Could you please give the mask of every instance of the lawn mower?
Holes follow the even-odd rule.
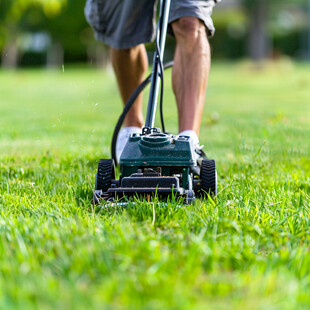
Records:
[[[209,196],[214,197],[217,193],[217,174],[214,160],[207,159],[202,150],[197,152],[191,138],[187,136],[174,135],[166,133],[163,114],[163,99],[164,69],[171,67],[173,63],[163,64],[164,49],[165,45],[170,7],[170,0],[160,0],[160,11],[156,34],[156,47],[154,55],[152,72],[146,79],[133,93],[126,104],[114,131],[111,148],[112,152],[112,159],[100,159],[95,180],[94,203],[99,205],[102,201],[118,201],[124,197],[141,196],[149,199],[156,195],[161,199],[165,199],[170,196],[183,197],[186,204],[193,203],[196,196],[205,197]],[[120,179],[115,178],[116,147],[117,136],[127,113],[139,95],[150,82],[151,84],[145,125],[140,133],[131,135],[120,157]],[[158,98],[160,102],[160,114],[162,130],[154,127]]]

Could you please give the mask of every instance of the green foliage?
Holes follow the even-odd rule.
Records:
[[[97,161],[101,157],[109,157],[109,145],[116,118],[120,111],[120,101],[112,74],[86,69],[69,69],[65,67],[63,72],[39,71],[0,72],[0,123],[0,308],[7,309],[129,309],[307,309],[310,304],[310,237],[310,186],[309,67],[282,62],[260,70],[247,63],[237,65],[219,64],[213,65],[200,138],[209,157],[216,159],[219,173],[219,194],[216,200],[197,201],[194,206],[179,206],[175,203],[153,205],[139,200],[125,208],[92,208],[90,204]],[[177,122],[172,91],[167,75],[165,95],[165,114],[168,130],[176,134]]]
[[[16,31],[20,31],[23,29],[17,29],[20,27],[20,23],[24,20],[24,15],[30,10],[42,9],[43,13],[46,18],[52,18],[60,14],[62,10],[66,4],[66,0],[17,0],[13,1],[9,0],[2,0],[0,3],[0,21],[0,25],[2,29],[1,35],[4,36],[5,34],[4,30],[9,30],[12,28],[16,29]],[[32,21],[28,20],[31,26]]]
[[[51,36],[54,43],[60,43],[67,53],[74,59],[75,54],[80,55],[81,53],[85,57],[85,47],[81,41],[82,32],[87,26],[84,14],[84,1],[66,0],[20,0],[16,1],[6,0],[0,1],[0,49],[10,41],[14,41],[17,45],[19,36],[27,32],[45,31]]]
[[[67,4],[67,0],[13,0],[15,1],[7,0],[1,0],[0,5],[2,17],[7,21],[14,22],[18,22],[21,18],[25,11],[32,7],[42,7],[46,17],[53,17],[61,13],[61,11],[66,4]]]

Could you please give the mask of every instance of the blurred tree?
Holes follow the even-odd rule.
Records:
[[[270,2],[266,0],[243,0],[245,6],[248,12],[249,20],[248,43],[248,54],[252,60],[256,61],[260,61],[266,58],[270,53],[270,49],[271,47],[268,35],[267,26],[268,10]]]
[[[271,56],[273,47],[272,44],[271,34],[269,30],[270,17],[273,10],[278,10],[280,6],[291,5],[298,6],[302,8],[305,8],[308,2],[309,9],[309,13],[310,11],[310,0],[294,0],[294,4],[289,0],[273,0],[272,2],[268,0],[242,0],[245,7],[247,11],[249,24],[248,27],[248,48],[247,48],[249,57],[255,61],[260,61],[266,58]],[[309,49],[310,47],[310,28],[309,30]],[[310,20],[310,13],[308,18]],[[310,22],[308,19],[308,25]]]
[[[55,55],[55,51],[62,49],[64,50],[64,60],[76,62],[86,61],[86,52],[87,44],[90,44],[93,39],[93,35],[90,32],[89,37],[84,37],[88,35],[86,29],[89,27],[85,19],[84,10],[85,1],[67,0],[66,4],[63,8],[62,13],[52,18],[46,18],[41,25],[41,28],[49,32],[52,38],[52,49],[49,55]],[[55,64],[59,63],[57,59]]]
[[[310,0],[308,0],[307,7],[308,19],[307,17],[308,21],[308,38],[307,47],[308,51],[307,56],[308,60],[310,60]]]
[[[33,21],[28,24],[24,22],[27,18],[27,13],[31,9],[36,9],[40,8],[43,12],[44,16],[48,18],[53,18],[61,13],[62,9],[66,4],[68,0],[0,0],[0,48],[2,48],[2,65],[6,67],[16,67],[18,62],[18,47],[17,42],[19,34],[25,30],[24,26],[33,26]]]

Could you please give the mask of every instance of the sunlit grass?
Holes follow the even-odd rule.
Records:
[[[0,72],[0,309],[60,308],[155,309],[307,309],[310,304],[310,227],[310,139],[310,65],[270,66],[264,70],[255,70],[248,64],[219,64],[213,64],[200,139],[210,157],[216,159],[220,181],[217,200],[196,201],[194,206],[179,207],[177,203],[155,204],[155,214],[152,204],[141,201],[124,208],[93,209],[90,203],[98,158],[110,158],[110,139],[121,107],[113,75],[109,72],[89,69],[67,69],[63,72],[42,71]],[[177,134],[176,110],[167,72],[165,99],[165,116],[168,130]]]

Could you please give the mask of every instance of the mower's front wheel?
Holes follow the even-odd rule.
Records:
[[[114,160],[112,159],[100,159],[98,165],[98,169],[96,175],[95,182],[94,203],[94,204],[98,204],[100,196],[108,191],[109,188],[111,188],[112,182],[115,178],[115,167]]]
[[[200,173],[201,185],[200,194],[202,198],[206,198],[209,194],[211,197],[215,197],[217,194],[217,174],[215,162],[216,161],[207,159],[208,160],[203,160],[201,164],[201,169]]]

